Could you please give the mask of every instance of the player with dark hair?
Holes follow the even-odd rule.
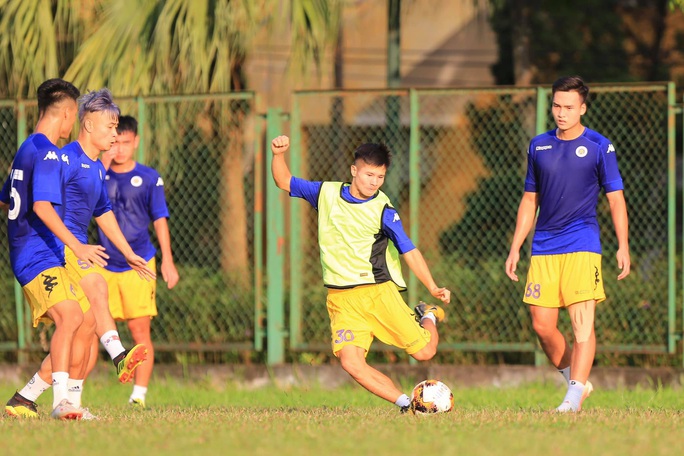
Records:
[[[400,407],[403,412],[409,409],[411,399],[399,390],[390,378],[367,364],[366,357],[374,336],[387,344],[397,346],[419,361],[430,360],[436,353],[438,342],[437,322],[444,320],[445,312],[441,307],[422,303],[415,308],[417,319],[398,293],[406,288],[398,255],[402,255],[409,267],[435,298],[445,303],[450,303],[450,290],[437,286],[421,253],[406,235],[397,211],[393,208],[389,199],[380,189],[391,162],[391,154],[386,146],[379,144],[363,144],[357,148],[351,168],[352,183],[332,182],[312,182],[292,176],[283,156],[289,147],[289,137],[280,136],[272,140],[271,147],[273,155],[272,172],[276,185],[294,197],[303,198],[318,211],[318,236],[324,284],[328,289],[327,306],[331,324],[333,353],[338,357],[344,370],[356,381],[370,392]]]
[[[80,419],[84,412],[68,400],[68,381],[73,363],[84,358],[88,352],[90,334],[95,323],[87,302],[79,303],[76,299],[76,291],[65,269],[64,246],[68,245],[83,262],[104,265],[107,257],[102,247],[83,244],[67,229],[62,220],[66,199],[63,182],[72,165],[55,144],[60,139],[68,139],[76,119],[79,90],[69,82],[59,79],[50,79],[39,86],[37,93],[40,116],[33,134],[24,141],[14,158],[11,173],[2,190],[0,199],[5,206],[9,205],[8,220],[8,233],[11,264],[15,275],[31,308],[34,328],[41,321],[54,321],[55,330],[51,339],[49,361],[51,374],[47,378],[53,388],[53,408],[51,416],[58,419]],[[34,400],[42,391],[36,386],[19,391],[6,405],[6,412],[13,416],[36,416]]]
[[[505,267],[507,275],[514,281],[519,281],[515,273],[521,247],[534,224],[536,212],[539,208],[532,245],[532,254],[523,301],[529,305],[534,329],[549,360],[569,382],[566,396],[556,410],[560,412],[580,412],[583,401],[594,389],[588,379],[595,355],[596,343],[594,324],[596,304],[606,299],[601,268],[601,248],[596,210],[600,188],[605,189],[618,241],[617,264],[622,271],[616,279],[621,280],[630,273],[630,258],[628,242],[628,219],[622,180],[618,167],[615,148],[609,139],[581,124],[581,116],[586,113],[589,88],[580,77],[562,77],[553,84],[552,112],[557,128],[533,138],[528,148],[528,167],[524,193],[518,211],[515,232]],[[574,341],[572,349],[556,326],[560,307],[567,308],[572,324]]]
[[[149,224],[153,224],[161,251],[161,274],[169,289],[173,288],[180,278],[174,263],[167,219],[169,214],[165,198],[163,179],[156,170],[138,163],[134,156],[139,144],[138,125],[136,119],[130,116],[121,116],[118,123],[116,142],[109,153],[103,157],[103,161],[109,168],[104,182],[118,223],[134,251],[146,260],[150,269],[155,270],[155,258],[156,250],[150,239]],[[148,386],[153,369],[154,353],[151,337],[151,319],[157,315],[156,298],[156,281],[141,281],[101,229],[98,238],[111,257],[104,272],[109,288],[109,305],[113,317],[118,320],[126,320],[135,344],[144,344],[148,350],[147,361],[136,370],[133,390],[129,400],[130,404],[144,408]]]
[[[64,225],[81,243],[88,239],[88,227],[93,216],[98,225],[110,238],[128,263],[144,279],[154,279],[154,272],[147,267],[147,261],[136,255],[125,239],[112,212],[104,184],[105,170],[98,158],[101,151],[110,149],[115,140],[119,111],[107,88],[84,95],[79,100],[79,116],[81,124],[78,140],[67,145],[61,150],[62,158],[71,165],[64,177],[65,198]],[[72,282],[79,285],[80,301],[89,303],[96,325],[91,328],[87,355],[73,360],[75,366],[69,376],[69,402],[80,409],[84,381],[97,359],[97,340],[93,336],[97,334],[116,367],[119,380],[125,383],[133,377],[135,369],[145,360],[146,346],[138,344],[128,351],[123,347],[108,307],[107,283],[102,274],[102,265],[82,260],[67,246],[64,251],[67,272]],[[33,403],[39,394],[49,387],[48,380],[51,374],[51,355],[47,356],[40,369],[22,391],[33,388],[41,390],[30,399]],[[95,418],[88,410],[82,410],[82,419]],[[34,403],[27,408],[36,409]]]

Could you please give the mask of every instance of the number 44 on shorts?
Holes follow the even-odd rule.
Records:
[[[527,284],[525,296],[526,298],[532,297],[533,299],[537,299],[540,297],[541,291],[541,285],[537,283],[537,284],[531,282]]]

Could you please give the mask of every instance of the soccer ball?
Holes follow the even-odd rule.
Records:
[[[415,414],[426,414],[443,413],[451,411],[454,406],[454,397],[449,387],[441,381],[430,379],[421,382],[415,386],[412,393],[411,406],[411,411]]]

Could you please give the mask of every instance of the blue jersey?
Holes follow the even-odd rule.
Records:
[[[569,253],[583,251],[601,253],[598,222],[596,216],[596,209],[600,188],[604,189],[606,193],[623,190],[623,183],[618,168],[615,148],[609,140],[595,131],[586,128],[578,138],[569,141],[558,139],[554,129],[532,139],[528,152],[528,168],[525,183],[525,192],[537,192],[539,200],[539,212],[532,247],[532,255],[545,255]]]
[[[382,228],[383,234],[389,238],[394,244],[400,254],[404,254],[416,248],[411,240],[406,234],[397,211],[389,206],[383,213]],[[318,200],[321,188],[322,182],[318,181],[310,181],[300,178],[292,177],[290,183],[290,196],[303,198],[312,205],[318,211]],[[349,184],[342,187],[341,197],[346,201],[352,203],[361,204],[369,200],[357,199],[351,195]]]
[[[110,169],[106,174],[105,183],[109,198],[113,208],[114,214],[125,237],[135,253],[148,261],[155,256],[156,250],[150,239],[149,224],[161,218],[168,218],[169,214],[165,198],[163,181],[159,174],[152,168],[137,163],[132,171],[124,173],[116,173]],[[106,269],[116,272],[126,271],[131,269],[123,256],[109,240],[99,231],[100,241],[110,256]]]
[[[46,201],[52,203],[61,218],[64,212],[63,178],[69,161],[44,134],[33,134],[24,141],[14,158],[10,175],[4,185],[0,196],[0,200],[10,205],[8,216],[8,231],[10,258],[13,271],[21,285],[25,286],[41,272],[47,269],[64,265],[64,245],[49,229],[33,211],[33,204],[37,201]]]
[[[71,162],[70,171],[67,175],[65,184],[66,206],[64,220],[65,225],[82,244],[88,244],[88,229],[91,219],[102,215],[112,209],[104,186],[105,168],[99,159],[93,160],[84,152],[80,144],[76,141],[65,146],[62,150]]]

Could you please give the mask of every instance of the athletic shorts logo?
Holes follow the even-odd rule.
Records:
[[[133,176],[130,181],[131,185],[134,187],[139,187],[142,185],[143,181],[141,177],[139,176]]]
[[[586,156],[588,152],[587,148],[584,146],[579,146],[576,150],[575,152],[578,157],[582,158]]]
[[[44,278],[43,282],[44,288],[48,293],[48,297],[49,297],[54,288],[54,287],[58,285],[57,278],[56,276],[51,276],[43,274],[40,275]]]
[[[595,291],[597,287],[600,282],[600,276],[599,272],[598,267],[595,266],[595,285],[594,289]]]

